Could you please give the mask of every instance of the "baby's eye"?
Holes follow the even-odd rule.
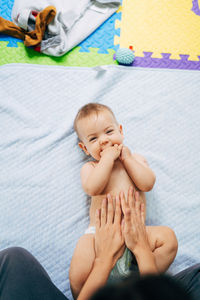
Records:
[[[111,129],[106,132],[108,134],[114,131]]]
[[[97,137],[92,137],[89,141],[91,142],[97,139],[95,138]]]

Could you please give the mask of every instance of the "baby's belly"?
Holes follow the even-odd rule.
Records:
[[[95,226],[95,214],[96,210],[101,208],[102,201],[105,197],[106,199],[106,194],[104,194],[100,195],[91,197],[90,215],[90,226]],[[106,192],[112,195],[113,199],[114,199],[113,202],[115,205],[115,196],[118,195],[119,195],[120,191],[124,190],[125,196],[127,196],[128,189],[130,185],[129,186],[123,189],[116,189],[113,191]],[[145,217],[146,215],[146,200],[145,193],[143,192],[139,192],[140,196],[141,199],[145,206]],[[136,187],[132,184],[132,185],[134,188]]]
[[[114,165],[113,168],[109,181],[102,193],[102,194],[97,196],[93,196],[91,199],[90,216],[90,225],[93,226],[95,225],[95,215],[96,209],[100,209],[101,207],[102,200],[105,198],[108,193],[115,199],[115,196],[119,194],[122,190],[125,194],[126,197],[128,190],[130,186],[134,186],[133,187],[135,190],[136,188],[133,182],[127,173],[123,165],[120,160],[117,160]],[[140,192],[140,196],[146,208],[145,194],[142,192]]]

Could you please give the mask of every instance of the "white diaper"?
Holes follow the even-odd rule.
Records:
[[[96,230],[95,226],[90,226],[85,230],[85,234],[95,234]]]

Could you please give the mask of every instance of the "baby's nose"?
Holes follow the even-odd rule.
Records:
[[[102,138],[101,136],[100,143],[100,144],[104,144],[108,143],[109,140],[107,136],[103,136]]]

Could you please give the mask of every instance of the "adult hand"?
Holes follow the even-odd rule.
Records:
[[[135,191],[130,186],[128,193],[127,202],[122,191],[120,194],[120,198],[124,215],[124,218],[122,226],[126,246],[131,250],[135,257],[139,268],[140,274],[158,273],[158,269],[156,263],[154,255],[151,250],[146,230],[145,224],[144,209],[144,205],[141,201],[139,196],[139,192]]]
[[[110,158],[108,159],[113,159],[114,162],[119,156],[120,156],[123,145],[121,143],[120,145],[116,144],[115,145],[105,148],[104,150],[100,152],[100,156],[103,157],[107,156],[108,157]]]
[[[122,224],[125,241],[126,246],[130,249],[136,258],[140,273],[142,275],[150,273],[158,273],[158,269],[156,263],[154,255],[151,250],[147,234],[145,225],[144,208],[144,204],[140,202],[139,192],[136,191],[134,192],[132,187],[130,187],[128,192],[127,203],[125,199],[124,193],[120,192],[120,199],[122,204],[122,208],[124,215],[124,219]]]
[[[126,246],[134,253],[137,249],[138,248],[146,248],[150,250],[151,250],[150,247],[146,230],[145,223],[145,216],[144,205],[141,201],[139,196],[139,192],[133,190],[133,187],[130,187],[128,191],[127,201],[126,202],[124,194],[122,191],[120,194],[120,199],[121,201],[124,218],[122,226]]]
[[[91,298],[95,291],[106,284],[107,280],[112,269],[117,261],[122,255],[125,247],[124,240],[121,229],[121,221],[122,213],[119,198],[116,201],[116,205],[114,210],[113,200],[111,196],[107,194],[107,198],[102,201],[101,210],[96,210],[95,221],[96,232],[95,235],[95,248],[96,256],[93,265],[92,269],[77,299],[78,300],[87,300]]]
[[[122,212],[119,197],[116,198],[116,204],[114,210],[113,200],[111,195],[107,195],[107,198],[102,201],[101,210],[96,210],[95,221],[96,232],[95,235],[95,245],[96,259],[102,260],[102,264],[106,260],[110,260],[111,270],[117,261],[122,255],[125,247],[123,234],[122,233],[121,226]]]

